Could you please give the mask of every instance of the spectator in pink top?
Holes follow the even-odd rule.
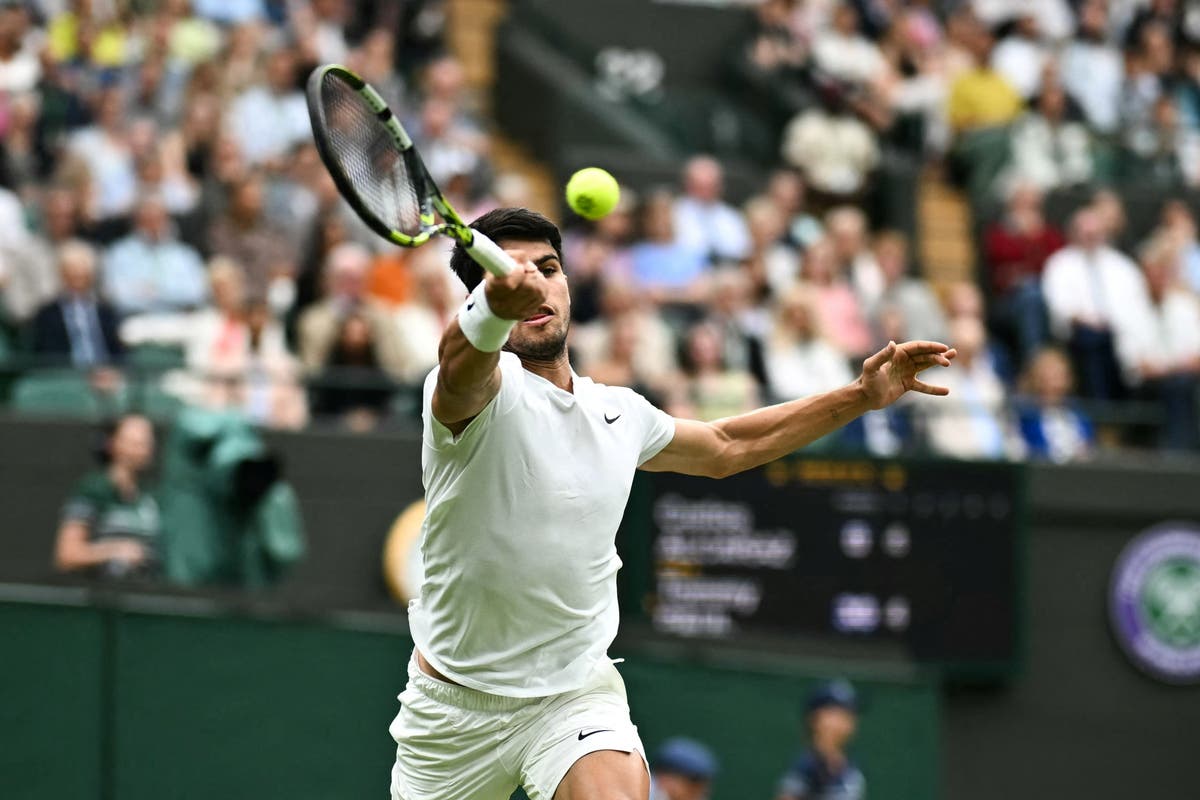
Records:
[[[802,279],[814,287],[820,328],[834,345],[846,355],[855,358],[862,357],[869,353],[872,345],[871,333],[858,297],[840,270],[832,244],[826,240],[820,240],[806,251],[802,269]]]

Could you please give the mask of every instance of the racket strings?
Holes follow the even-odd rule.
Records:
[[[412,174],[404,154],[398,147],[386,127],[354,89],[338,77],[326,73],[321,83],[321,97],[329,143],[334,157],[359,200],[371,214],[386,225],[412,237],[421,231],[421,203],[416,184],[417,176]]]

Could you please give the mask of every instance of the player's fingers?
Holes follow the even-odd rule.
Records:
[[[914,341],[906,342],[899,346],[904,353],[911,357],[928,354],[937,353],[943,354],[947,352],[951,349],[948,345],[938,342],[919,340],[921,341]]]
[[[919,380],[914,379],[910,387],[911,390],[921,393],[938,396],[945,396],[949,394],[949,390],[947,387],[929,384]]]
[[[863,371],[868,373],[877,371],[892,358],[896,351],[897,346],[894,341],[890,341],[887,346],[875,354],[867,358],[863,363]]]
[[[918,356],[911,359],[918,371],[937,366],[949,367],[951,363],[950,359],[942,354],[926,354],[928,355]]]

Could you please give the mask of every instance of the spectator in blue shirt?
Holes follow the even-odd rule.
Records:
[[[675,737],[664,742],[655,754],[651,764],[651,783],[650,800],[709,800],[712,781],[718,770],[718,762],[709,748],[697,741],[682,737]]]
[[[691,242],[677,238],[673,210],[673,198],[668,192],[653,192],[645,198],[641,213],[641,239],[629,250],[634,284],[657,302],[702,302],[709,263],[705,251]]]
[[[1063,351],[1048,346],[1036,353],[1026,370],[1023,382],[1024,396],[1017,404],[1019,428],[1029,456],[1061,463],[1085,458],[1095,445],[1095,432],[1091,420],[1070,402],[1069,397],[1074,389],[1074,378],[1069,360]]]
[[[862,800],[865,796],[865,777],[845,750],[855,733],[858,719],[858,703],[855,689],[843,679],[819,685],[810,695],[805,707],[810,746],[793,764],[780,783],[777,800]]]
[[[104,293],[123,316],[152,312],[180,312],[203,306],[207,297],[207,283],[203,262],[195,250],[177,239],[165,204],[158,196],[147,196],[140,200],[135,210],[134,229],[130,234],[111,245],[103,259],[103,279]]]

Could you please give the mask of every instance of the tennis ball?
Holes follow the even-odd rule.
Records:
[[[568,181],[566,188],[566,198],[571,209],[584,218],[591,220],[597,220],[609,214],[617,205],[619,198],[619,185],[613,176],[605,170],[594,167],[588,167],[575,172]]]

